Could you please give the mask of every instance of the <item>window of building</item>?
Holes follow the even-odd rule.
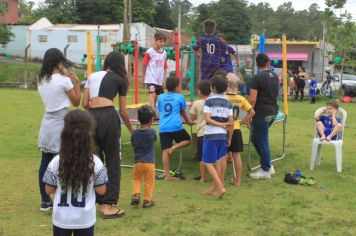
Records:
[[[76,43],[78,41],[77,36],[78,35],[68,35],[67,41],[69,42],[67,43]]]
[[[38,42],[42,43],[46,43],[47,41],[47,35],[39,35],[38,38]]]
[[[0,2],[0,12],[7,12],[9,10],[9,6],[8,2]]]

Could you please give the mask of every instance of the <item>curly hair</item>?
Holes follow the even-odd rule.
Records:
[[[94,173],[94,167],[93,154],[94,150],[93,133],[95,121],[87,111],[75,110],[67,114],[64,119],[64,127],[61,134],[61,141],[59,167],[59,177],[63,191],[67,191],[70,186],[73,193],[77,194],[83,186],[83,193],[86,193],[90,178]]]
[[[44,57],[42,62],[42,66],[38,77],[39,82],[42,82],[43,80],[50,81],[52,74],[54,69],[58,69],[59,65],[63,64],[64,67],[68,69],[69,67],[73,65],[73,63],[65,58],[63,54],[59,49],[55,48],[50,48],[45,52]]]

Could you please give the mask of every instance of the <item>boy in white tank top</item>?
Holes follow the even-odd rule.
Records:
[[[149,105],[155,108],[157,102],[157,98],[159,94],[164,93],[163,88],[165,84],[167,64],[167,58],[166,51],[162,49],[166,41],[166,37],[160,33],[156,33],[154,36],[154,46],[148,49],[144,57],[143,64],[143,68],[144,82],[147,86],[150,94],[149,99]]]

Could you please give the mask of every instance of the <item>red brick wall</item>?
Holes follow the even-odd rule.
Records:
[[[2,16],[0,16],[0,22],[3,23],[10,24],[14,24],[18,22],[19,17],[18,4],[18,0],[0,0],[0,4],[3,3],[7,2],[8,4],[8,11]]]

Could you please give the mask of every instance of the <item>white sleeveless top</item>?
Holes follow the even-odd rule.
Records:
[[[146,67],[146,71],[144,83],[147,84],[154,84],[162,86],[165,74],[164,74],[166,67],[167,69],[167,64],[166,60],[167,60],[166,52],[164,49],[161,53],[156,51],[153,47],[152,47],[147,50],[147,51],[144,58],[143,63]]]

